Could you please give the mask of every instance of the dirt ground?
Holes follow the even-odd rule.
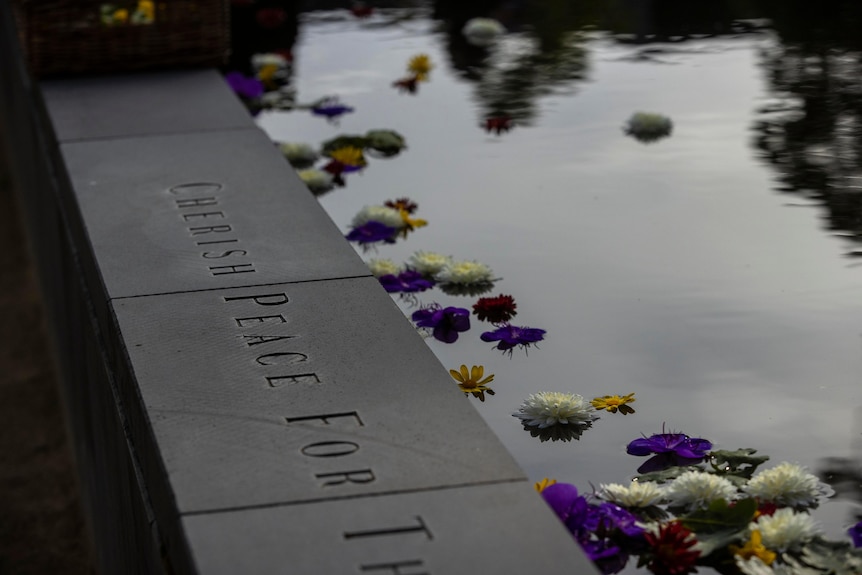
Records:
[[[0,277],[0,423],[0,575],[82,575],[95,573],[89,554],[89,545],[80,504],[74,465],[66,432],[47,338],[42,305],[10,182],[8,168],[0,147]]]

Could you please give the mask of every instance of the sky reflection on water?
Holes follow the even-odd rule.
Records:
[[[546,341],[510,359],[477,337],[490,326],[476,321],[454,346],[428,340],[446,369],[481,364],[495,376],[495,396],[475,406],[532,478],[552,477],[583,487],[627,480],[642,461],[624,453],[631,439],[671,429],[710,439],[720,449],[751,447],[771,456],[771,465],[787,459],[817,470],[824,457],[850,457],[860,464],[861,271],[842,255],[842,241],[822,232],[818,208],[787,206],[799,202],[775,191],[777,174],[752,146],[759,108],[773,100],[761,67],[760,53],[778,42],[771,33],[693,40],[648,59],[634,58],[642,47],[619,44],[597,31],[584,40],[584,78],[567,82],[564,90],[537,98],[531,121],[499,136],[482,131],[481,88],[451,70],[444,37],[432,20],[418,19],[393,27],[374,27],[338,12],[302,16],[295,54],[295,87],[302,102],[336,94],[356,111],[333,124],[303,112],[264,112],[258,122],[275,140],[318,143],[344,133],[362,134],[371,129],[394,129],[407,138],[408,150],[390,159],[371,158],[363,173],[347,175],[347,186],[320,197],[321,204],[346,234],[353,215],[362,207],[409,195],[430,225],[413,232],[408,240],[361,255],[405,261],[415,250],[430,250],[487,263],[502,279],[489,295],[514,294],[519,313],[512,323],[547,329]],[[605,413],[578,441],[554,443],[532,438],[511,415],[528,394],[545,390],[574,392],[588,397],[636,392],[635,415]],[[624,121],[638,109],[668,114],[674,122],[673,136],[648,146],[623,135]],[[391,87],[412,55],[428,53],[436,67],[414,96]],[[814,514],[836,538],[850,521],[849,503],[835,500]],[[435,291],[416,294],[421,302],[470,307],[476,298],[450,297]],[[407,315],[416,309],[400,303]]]

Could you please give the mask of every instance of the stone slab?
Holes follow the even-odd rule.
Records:
[[[244,128],[254,125],[250,115],[216,70],[207,69],[61,79],[41,81],[41,88],[59,142],[69,141]]]
[[[90,247],[100,275],[92,280],[104,283],[104,297],[111,298],[251,285],[370,275],[368,269],[263,131],[253,128],[245,130],[70,143],[60,147],[71,179],[75,205],[65,207],[68,213],[79,211],[84,226],[77,241]]]
[[[131,366],[118,369],[121,390],[142,457],[142,468],[156,500],[157,482],[168,483],[172,493],[161,494],[161,500],[172,500],[181,513],[332,499],[472,484],[522,480],[525,476],[502,445],[427,346],[373,277],[121,299],[111,302],[127,356],[112,361]]]
[[[553,513],[527,482],[514,483],[290,506],[184,517],[183,521],[199,572],[214,575],[244,573],[313,574],[318,573],[400,575],[460,574],[572,573],[582,575],[598,573]]]

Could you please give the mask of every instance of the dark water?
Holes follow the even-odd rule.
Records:
[[[453,345],[428,341],[446,368],[479,364],[495,375],[495,396],[475,406],[532,478],[552,477],[581,487],[628,480],[642,461],[624,453],[629,440],[667,428],[710,439],[721,449],[752,447],[778,461],[799,462],[833,483],[838,496],[815,512],[830,536],[842,537],[862,501],[862,219],[862,70],[857,33],[861,10],[848,3],[818,3],[823,12],[783,3],[728,2],[684,10],[672,2],[592,2],[580,3],[511,3],[483,12],[503,19],[510,30],[493,51],[467,45],[458,32],[463,21],[480,13],[459,13],[445,2],[377,8],[371,18],[359,19],[336,7],[300,13],[292,81],[301,102],[335,94],[356,110],[333,123],[305,112],[264,112],[258,122],[276,140],[317,144],[341,134],[393,128],[406,137],[409,149],[392,159],[370,158],[368,167],[319,201],[344,232],[361,207],[409,195],[429,224],[401,242],[361,255],[404,261],[418,249],[486,262],[501,279],[491,294],[512,294],[519,305],[514,323],[548,330],[538,349],[516,350],[511,360],[477,337],[488,325],[477,323]],[[543,442],[526,434],[512,414],[527,395],[540,391],[567,391],[590,397],[636,392],[636,414],[605,414],[578,442]],[[665,113],[675,122],[672,137],[647,145],[624,135],[622,125],[635,110]],[[425,52],[436,66],[415,94],[399,93],[390,83],[403,76],[408,59]],[[497,135],[482,129],[487,114],[504,111],[515,119],[513,130]],[[421,302],[470,307],[476,298],[447,296],[436,290],[419,294]]]

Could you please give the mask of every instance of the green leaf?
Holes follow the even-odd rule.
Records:
[[[685,472],[693,470],[702,470],[702,468],[695,466],[676,466],[660,471],[652,472],[636,476],[635,480],[640,482],[649,481],[660,483],[665,483],[674,479]]]
[[[747,479],[750,478],[757,467],[769,459],[769,456],[754,456],[757,450],[752,448],[744,448],[733,451],[719,450],[710,452],[710,463],[716,472],[723,475],[739,476]]]
[[[757,509],[757,505],[754,499],[743,499],[735,502],[733,506],[729,505],[727,501],[721,499],[711,502],[707,509],[701,509],[681,518],[683,525],[690,530],[698,534],[699,538],[704,534],[717,533],[724,531],[745,529],[752,520]]]

